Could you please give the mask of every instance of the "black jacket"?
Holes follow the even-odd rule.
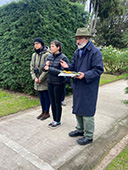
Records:
[[[55,55],[56,54],[52,54],[48,55],[47,59],[45,63],[48,61],[50,61],[50,64],[48,72],[47,81],[48,83],[53,84],[61,84],[65,83],[65,78],[61,76],[58,76],[59,73],[63,70],[65,69],[60,65],[60,61],[61,59],[68,63],[69,63],[69,61],[67,57],[61,52],[57,54]],[[42,67],[44,68],[44,67],[46,64]]]

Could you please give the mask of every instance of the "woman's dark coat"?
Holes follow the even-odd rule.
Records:
[[[65,82],[65,78],[61,76],[58,76],[59,73],[63,70],[65,69],[61,66],[60,61],[60,60],[64,60],[67,64],[68,62],[69,64],[68,59],[62,52],[59,53],[55,55],[56,54],[52,54],[48,55],[47,59],[45,63],[48,61],[50,61],[49,69],[48,71],[47,82],[51,84],[64,84]],[[44,64],[42,68],[45,68],[43,67],[47,64]]]
[[[72,59],[72,63],[69,66],[70,70],[78,72],[83,72],[85,76],[85,78],[81,79],[82,80],[76,78],[73,82],[73,113],[78,115],[90,117],[90,116],[94,116],[96,110],[96,106],[98,91],[100,76],[103,72],[103,66],[102,55],[99,49],[95,47],[93,43],[91,41],[90,44],[85,48],[83,48],[82,56],[80,58],[79,54],[79,50],[77,49],[74,53],[74,55]]]

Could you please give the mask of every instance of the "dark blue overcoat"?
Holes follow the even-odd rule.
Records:
[[[83,49],[82,55],[80,58],[79,54],[79,50],[77,49],[74,53],[74,55],[72,59],[72,63],[69,66],[70,70],[78,72],[83,72],[85,76],[85,78],[81,79],[74,79],[73,82],[73,113],[78,115],[90,117],[88,116],[94,116],[96,110],[96,106],[97,100],[98,91],[100,76],[103,72],[103,64],[102,55],[99,49],[95,47],[93,43],[91,41],[87,47]]]

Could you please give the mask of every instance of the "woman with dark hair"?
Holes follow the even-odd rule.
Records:
[[[48,72],[47,80],[48,84],[48,89],[51,105],[53,117],[53,120],[48,126],[52,128],[55,128],[61,125],[61,120],[62,108],[61,103],[62,97],[64,90],[65,78],[61,76],[58,76],[58,75],[64,68],[61,66],[60,61],[60,60],[64,60],[67,64],[68,63],[68,59],[67,58],[62,52],[62,48],[61,43],[57,40],[55,40],[51,42],[51,46],[50,51],[51,49],[51,53],[52,54],[48,55],[45,65],[44,64],[43,69],[47,70]]]

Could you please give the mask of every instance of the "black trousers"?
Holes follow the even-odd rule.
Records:
[[[53,120],[57,122],[60,122],[61,118],[62,110],[61,102],[63,93],[64,91],[64,84],[58,84],[60,85],[54,84],[48,84],[48,91],[50,99],[52,111],[53,116]]]

